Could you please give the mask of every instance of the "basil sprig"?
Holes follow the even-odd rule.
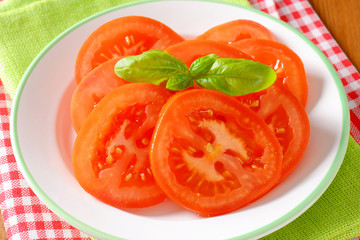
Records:
[[[212,90],[216,90],[231,96],[238,96],[260,91],[269,87],[276,81],[276,73],[268,66],[251,60],[227,58],[218,58],[216,54],[212,54],[196,59],[191,65],[189,69],[184,62],[164,51],[158,50],[150,50],[139,55],[126,57],[118,61],[115,66],[115,74],[129,82],[143,82],[152,83],[158,85],[165,85],[166,81],[166,88],[170,90],[177,91],[183,90],[194,85],[194,81],[200,86]]]

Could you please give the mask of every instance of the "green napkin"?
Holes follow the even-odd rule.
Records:
[[[16,88],[24,73],[31,62],[37,55],[49,42],[66,29],[85,18],[103,10],[122,4],[136,1],[132,0],[106,0],[102,1],[96,0],[5,0],[0,3],[0,78],[11,97],[15,96]],[[251,6],[247,0],[225,0],[228,2],[237,2],[247,6]]]
[[[316,239],[320,240],[329,239],[337,239],[342,240],[354,238],[360,236],[360,147],[352,137],[350,137],[346,154],[341,167],[333,182],[321,197],[304,213],[294,221],[277,231],[263,238],[262,240],[282,239],[287,240],[294,239]]]
[[[0,5],[0,78],[9,94],[13,97],[24,72],[37,55],[49,42],[66,29],[79,21],[98,12],[124,3],[133,2],[132,0],[28,0],[4,0]],[[263,239],[347,239],[360,235],[360,149],[359,145],[350,137],[349,145],[343,165],[332,184],[320,199],[308,210],[298,218],[283,228],[268,236]],[[223,0],[228,2],[232,2],[250,6],[248,0]]]

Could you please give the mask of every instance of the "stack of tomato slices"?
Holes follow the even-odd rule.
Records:
[[[152,206],[169,198],[186,208],[205,216],[224,214],[238,209],[258,199],[277,185],[294,169],[301,159],[306,149],[310,134],[309,120],[304,109],[307,98],[307,86],[303,64],[298,56],[290,49],[277,41],[270,31],[258,23],[247,20],[235,20],[215,27],[191,40],[186,40],[167,26],[153,19],[137,16],[116,19],[103,25],[90,35],[80,50],[76,61],[75,72],[77,87],[73,94],[71,105],[71,115],[74,128],[78,134],[73,149],[73,167],[75,176],[83,189],[103,202],[119,208],[140,208]],[[196,85],[183,91],[171,92],[163,87],[148,83],[130,83],[118,77],[114,72],[115,63],[123,57],[140,54],[151,49],[164,50],[183,61],[189,66],[197,58],[213,53],[222,58],[246,58],[266,64],[275,70],[278,79],[272,86],[262,91],[232,98],[219,92],[202,88]]]

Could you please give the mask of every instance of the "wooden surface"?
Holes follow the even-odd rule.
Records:
[[[360,0],[309,0],[315,11],[319,16],[332,35],[336,40],[342,49],[346,54],[352,63],[353,63],[359,72],[360,68]]]
[[[3,221],[1,214],[0,215],[0,240],[5,240],[7,239],[6,234],[6,233]]]
[[[332,35],[357,69],[360,70],[360,0],[309,0],[310,3]],[[6,235],[5,230],[3,226],[2,220],[0,214],[0,240],[6,240]]]

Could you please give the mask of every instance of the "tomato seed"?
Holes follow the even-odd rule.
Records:
[[[127,45],[130,46],[131,43],[130,40],[129,36],[126,36],[125,39]]]
[[[210,153],[213,152],[213,148],[211,144],[212,143],[208,143],[206,146],[206,151]]]
[[[144,113],[144,110],[140,109],[141,110],[138,110],[135,114],[138,116]]]
[[[123,154],[123,150],[119,147],[116,147],[114,152],[115,152],[116,155],[122,155]]]
[[[195,173],[191,173],[193,174],[185,181],[188,183],[192,180],[195,175]]]
[[[277,68],[279,69],[275,70],[276,75],[278,75],[284,71],[284,69],[282,68]]]
[[[176,153],[180,153],[180,150],[177,148],[173,147],[169,149],[171,150],[169,151]]]
[[[229,184],[231,188],[234,188],[238,186],[238,184],[234,181],[228,181],[227,184],[228,182],[228,186]]]
[[[285,133],[285,128],[279,128],[275,131],[278,133]]]
[[[131,44],[132,42],[134,45],[135,41],[134,36],[132,35],[130,35]]]
[[[254,101],[248,106],[253,107],[258,107],[260,103],[259,100],[255,100],[257,101]]]
[[[188,116],[188,118],[190,121],[191,122],[196,122],[197,120],[192,116]]]
[[[184,158],[180,155],[181,156],[177,155],[173,155],[172,158],[174,160],[181,160]]]
[[[106,157],[106,161],[108,164],[112,164],[114,161],[115,160],[112,155],[108,155],[107,159]]]
[[[100,56],[108,60],[110,60],[110,58],[103,53],[101,53]]]
[[[146,178],[144,173],[140,173],[140,177],[143,182],[144,180],[145,182]]]
[[[121,52],[118,46],[116,45],[114,45],[115,50],[119,53],[121,53]]]
[[[130,173],[126,175],[125,180],[125,181],[129,181],[132,177],[132,173]]]
[[[182,163],[177,165],[176,164],[175,169],[179,169],[185,166],[187,164],[184,163]]]
[[[191,146],[188,147],[188,151],[190,154],[194,154],[196,151],[196,149]]]
[[[202,179],[198,182],[197,187],[197,189],[199,189],[203,183],[204,181],[204,179]]]
[[[150,142],[149,139],[145,138],[141,138],[143,139],[141,141],[143,145],[147,146],[149,143]]]
[[[242,159],[239,157],[235,157],[236,161],[237,159],[242,165],[244,163]]]
[[[229,178],[233,176],[232,175],[229,171],[225,170],[222,174],[225,178]]]

